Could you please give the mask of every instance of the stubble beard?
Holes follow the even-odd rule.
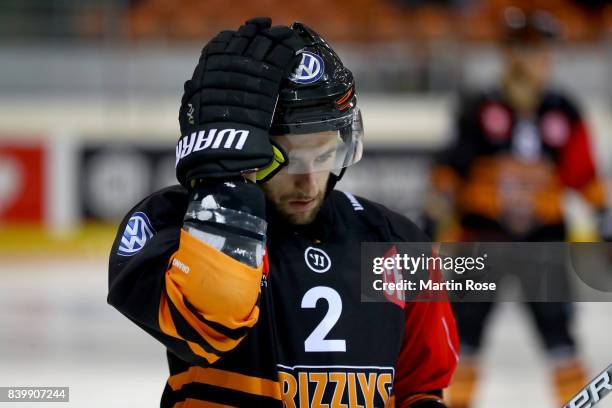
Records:
[[[306,225],[311,223],[315,219],[323,204],[325,194],[321,190],[315,198],[316,204],[311,210],[304,212],[297,212],[290,210],[288,202],[293,199],[298,199],[303,197],[294,197],[296,196],[281,199],[281,204],[276,206],[277,211],[285,220],[293,225]]]

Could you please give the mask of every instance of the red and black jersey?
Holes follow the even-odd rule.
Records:
[[[376,303],[361,302],[360,250],[361,242],[428,241],[427,237],[409,220],[375,203],[337,191],[331,191],[314,222],[305,227],[290,226],[271,210],[268,214],[267,252],[258,288],[232,299],[219,301],[211,291],[210,301],[219,303],[204,314],[195,304],[208,299],[191,300],[208,289],[204,287],[194,295],[193,265],[173,257],[186,233],[180,229],[187,204],[187,193],[181,186],[175,186],[156,192],[135,206],[122,222],[110,256],[108,302],[166,346],[170,372],[160,407],[267,406],[308,407],[312,406],[347,407],[406,406],[424,393],[440,393],[448,384],[457,360],[457,336],[453,317],[447,302],[418,302],[401,305],[392,302]],[[195,280],[222,283],[236,265],[194,243],[191,248],[212,259],[207,271]],[[227,319],[222,312],[241,306],[251,294],[253,304],[243,310],[239,319]],[[185,278],[168,278],[169,263],[185,273]]]
[[[453,196],[463,225],[472,229],[484,227],[499,228],[512,235],[524,237],[563,224],[562,196],[564,189],[571,188],[580,192],[596,208],[604,208],[604,196],[602,184],[597,176],[590,148],[590,142],[587,127],[575,104],[563,95],[553,92],[545,92],[536,111],[530,116],[518,114],[499,91],[492,91],[484,94],[468,96],[460,102],[460,109],[454,128],[454,139],[451,145],[441,156],[433,173],[433,184],[435,189]]]

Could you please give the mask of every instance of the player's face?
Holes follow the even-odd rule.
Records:
[[[516,81],[520,81],[538,91],[544,88],[550,77],[551,72],[551,59],[549,49],[543,45],[533,45],[535,46],[515,47],[510,47],[506,52],[507,69]]]
[[[316,134],[281,136],[276,136],[272,139],[284,148],[289,157],[289,165],[282,170],[270,180],[261,186],[269,202],[273,204],[278,212],[291,223],[297,225],[304,225],[313,221],[322,206],[331,169],[335,160],[337,144],[337,132],[323,132]]]

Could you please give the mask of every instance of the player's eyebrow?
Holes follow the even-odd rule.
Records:
[[[336,146],[331,146],[330,148],[323,152],[317,155],[317,157],[320,157],[331,153],[335,151],[336,150]]]
[[[289,153],[290,157],[292,156],[296,157],[304,156],[319,157],[334,152],[337,148],[336,144],[319,153],[316,148],[311,150],[309,149],[304,149],[301,152],[302,149],[298,149],[292,153],[291,152]],[[325,145],[321,146],[325,148]]]

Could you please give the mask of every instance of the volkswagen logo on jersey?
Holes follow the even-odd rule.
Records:
[[[152,238],[155,232],[146,214],[142,212],[135,212],[130,218],[125,227],[117,253],[122,256],[132,256],[143,248],[148,239]]]
[[[326,272],[330,269],[331,265],[331,261],[329,257],[323,250],[316,248],[312,247],[308,247],[304,254],[305,261],[308,267],[313,271],[317,273],[322,273]]]
[[[315,82],[320,79],[324,72],[324,63],[322,57],[310,52],[304,51],[302,54],[302,58],[300,64],[292,74],[290,74],[289,79],[294,82],[300,84],[310,84]]]

